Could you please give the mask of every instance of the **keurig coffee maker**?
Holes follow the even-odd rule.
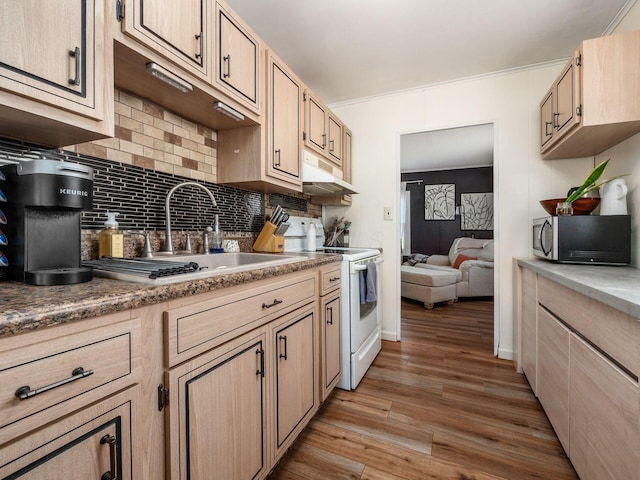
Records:
[[[92,209],[93,191],[93,170],[85,166],[69,162],[38,159],[0,167],[6,179],[2,184],[7,201],[3,204],[6,223],[3,227],[7,240],[4,250],[8,265],[6,269],[8,278],[36,285],[62,285],[86,282],[92,280],[92,270],[81,265],[81,211]]]

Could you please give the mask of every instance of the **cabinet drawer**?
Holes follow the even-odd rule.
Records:
[[[227,295],[222,295],[216,298],[165,311],[166,353],[166,361],[169,367],[177,364],[261,325],[277,317],[315,300],[317,293],[317,270],[300,276],[296,276],[288,280],[275,281],[269,280],[258,282],[253,286],[243,288]]]
[[[637,378],[640,373],[640,346],[637,341],[640,336],[640,322],[622,312],[556,283],[543,277],[538,276],[538,302],[543,305],[574,330],[596,347],[608,355]]]
[[[337,264],[325,267],[321,270],[321,290],[320,295],[324,295],[340,287],[342,275],[341,274],[341,264],[337,262]]]
[[[2,413],[0,423],[0,444],[17,433],[23,433],[44,424],[54,418],[73,411],[91,402],[109,395],[137,382],[139,374],[140,322],[136,319],[56,338],[0,353],[0,409]]]

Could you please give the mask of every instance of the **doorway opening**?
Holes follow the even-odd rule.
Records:
[[[404,291],[401,303],[423,301],[428,308],[433,305],[422,299],[423,292],[440,307],[448,302],[489,301],[494,312],[494,354],[497,354],[499,334],[497,310],[493,303],[495,288],[494,249],[494,197],[495,193],[494,158],[495,129],[493,123],[480,124],[400,134],[400,232],[402,264],[413,268],[401,268],[401,295]],[[419,275],[407,281],[428,284],[423,287],[406,283],[408,270]],[[398,319],[398,332],[402,335],[402,322]],[[448,285],[442,287],[434,285],[440,281]],[[443,272],[450,275],[444,279]]]

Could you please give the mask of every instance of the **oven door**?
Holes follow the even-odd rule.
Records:
[[[355,353],[365,341],[378,326],[380,322],[379,310],[380,288],[380,276],[378,271],[376,277],[376,292],[378,301],[361,304],[360,298],[361,282],[361,273],[367,269],[367,262],[373,262],[377,264],[382,263],[382,256],[376,256],[354,262],[350,262],[350,273],[349,277],[350,285],[349,290],[350,300],[349,304],[350,308],[350,324],[351,334],[350,351]]]

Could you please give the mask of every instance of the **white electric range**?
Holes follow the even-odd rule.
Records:
[[[377,271],[375,286],[377,300],[361,303],[360,287],[363,280],[363,272],[372,273],[368,263],[379,265],[383,260],[380,250],[371,248],[319,247],[315,252],[338,254],[342,255],[341,272],[342,312],[342,377],[337,387],[347,390],[355,389],[381,349],[381,323],[379,301],[381,296],[379,271]],[[290,217],[288,221],[291,225],[285,236],[285,252],[303,251],[306,240],[305,232],[310,219],[302,217]],[[321,245],[324,240],[322,225],[319,220],[315,220],[317,233],[316,244]]]

